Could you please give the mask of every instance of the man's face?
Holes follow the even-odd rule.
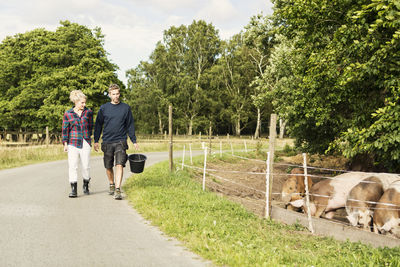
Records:
[[[116,104],[120,103],[119,102],[120,94],[119,90],[112,90],[109,95],[111,99],[111,103]]]

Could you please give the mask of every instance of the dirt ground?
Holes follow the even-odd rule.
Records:
[[[215,170],[217,171],[210,171],[206,179],[206,184],[207,188],[217,193],[225,196],[231,200],[242,204],[245,208],[259,216],[264,216],[265,212],[266,170],[266,163],[261,160],[254,160],[242,159],[235,163],[228,163],[224,162],[214,163],[207,163],[207,169]],[[302,154],[291,157],[286,157],[280,156],[278,161],[274,163],[273,174],[272,197],[272,204],[276,206],[284,207],[280,195],[283,183],[288,178],[288,174],[295,166],[292,165],[302,166],[303,162]],[[340,170],[344,170],[346,164],[345,160],[332,157],[317,156],[310,157],[307,164],[316,167],[326,168]],[[329,171],[309,170],[308,173],[311,174],[327,176],[334,176],[333,172]],[[341,212],[339,212],[337,219],[341,220]],[[313,183],[319,180],[313,178]]]

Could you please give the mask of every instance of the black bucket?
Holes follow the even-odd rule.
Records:
[[[131,172],[136,173],[142,173],[144,168],[145,162],[147,158],[145,155],[141,154],[130,154],[128,157],[128,158],[130,165]]]

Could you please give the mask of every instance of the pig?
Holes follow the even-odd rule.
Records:
[[[356,226],[360,225],[366,230],[370,230],[372,222],[373,210],[376,204],[390,184],[397,180],[399,180],[400,178],[397,174],[379,173],[375,175],[367,178],[363,180],[358,184],[352,188],[347,198],[346,205],[347,218],[352,226]]]
[[[344,208],[346,203],[347,197],[351,189],[361,181],[371,175],[370,173],[358,172],[349,172],[336,176],[331,179],[326,179],[319,182],[313,185],[310,191],[310,212],[312,216],[319,218],[325,211],[325,218],[332,219],[334,215],[336,210],[340,208]],[[306,209],[304,198],[302,199],[291,202],[291,205],[298,207],[303,207],[304,212],[307,212],[307,207]]]
[[[290,210],[299,210],[301,209],[290,204],[290,202],[301,199],[304,197],[306,190],[304,178],[304,173],[303,169],[299,168],[296,168],[292,169],[291,174],[288,178],[284,183],[282,187],[282,200],[285,204],[286,208]],[[312,184],[312,181],[310,177],[308,177],[308,188],[311,188]]]
[[[400,239],[400,179],[390,184],[390,185],[379,200],[377,205],[376,205],[373,219],[374,231],[375,233],[388,234],[392,235]]]
[[[373,212],[372,210],[375,206],[375,204],[380,198],[384,192],[383,186],[380,180],[376,176],[372,176],[362,180],[362,181],[352,188],[347,198],[345,207],[348,215],[346,217],[352,226],[356,226],[361,225],[364,230],[370,230],[372,219]]]

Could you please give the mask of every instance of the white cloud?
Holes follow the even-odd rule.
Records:
[[[163,37],[163,31],[174,25],[178,26],[182,24],[188,25],[194,20],[202,19],[214,25],[219,31],[222,38],[226,39],[239,32],[248,22],[251,16],[264,11],[264,13],[271,13],[271,2],[262,0],[206,0],[202,1],[192,0],[71,0],[18,0],[8,1],[0,0],[0,41],[6,37],[38,28],[45,28],[49,30],[54,30],[60,25],[59,21],[66,20],[82,24],[90,28],[100,27],[105,35],[105,46],[111,60],[120,67],[119,76],[121,80],[126,81],[125,74],[126,70],[137,66],[141,60],[147,60],[155,45]]]
[[[144,6],[148,6],[154,9],[160,9],[164,12],[171,12],[171,11],[175,12],[178,10],[186,9],[190,9],[192,10],[197,8],[202,5],[206,4],[207,1],[203,1],[203,2],[195,0],[167,0],[169,1],[161,0],[127,0],[125,1],[132,2]]]
[[[210,0],[208,4],[201,9],[196,16],[200,19],[204,19],[208,21],[212,21],[217,23],[230,21],[234,19],[237,15],[238,14],[238,10],[232,5],[231,1],[227,0]]]

